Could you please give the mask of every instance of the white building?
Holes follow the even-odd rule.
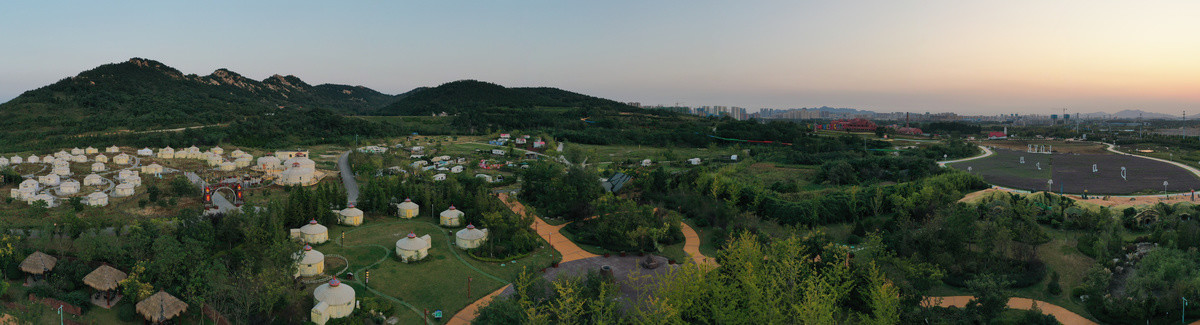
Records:
[[[688,159],[688,163],[692,165],[698,165],[701,163],[701,159],[699,158],[690,158],[692,159]]]
[[[403,262],[416,261],[423,259],[428,256],[428,250],[431,246],[431,236],[427,234],[421,237],[417,237],[414,233],[410,232],[405,238],[402,238],[396,242],[396,254]]]
[[[100,163],[107,163],[109,162],[109,158],[105,155],[101,154],[97,154],[93,159],[93,161]]]
[[[118,153],[120,152],[120,148],[118,146],[114,145],[107,148],[106,147],[106,152],[109,153]]]
[[[258,157],[255,167],[252,167],[252,170],[255,170],[270,173],[272,172],[277,173],[283,171],[283,166],[281,161],[278,157],[271,156]]]
[[[71,149],[70,152],[71,155],[83,155],[85,154],[85,150],[81,149],[76,147],[76,148]]]
[[[10,163],[9,159],[2,157],[0,157],[0,167],[8,166]]]
[[[456,165],[458,166],[454,166],[449,170],[453,173],[460,173],[464,171],[464,167],[460,165]]]
[[[98,149],[88,146],[90,147],[88,147],[84,149],[84,154],[95,154],[99,153]]]
[[[339,217],[339,223],[350,226],[358,226],[362,224],[363,220],[363,211],[357,208],[352,205],[337,212]]]
[[[295,254],[293,258],[297,260],[297,273],[293,276],[298,277],[306,277],[320,275],[324,270],[324,254],[315,250],[309,245],[305,245],[302,249],[302,251]]]
[[[106,166],[102,163],[98,162],[91,164],[91,171],[94,172],[102,172],[106,170]]]
[[[456,245],[463,249],[470,249],[478,247],[487,239],[487,229],[478,229],[470,223],[467,227],[461,230],[456,233]]]
[[[137,151],[137,154],[141,156],[153,156],[154,154],[152,150],[148,148],[144,148]]]
[[[457,227],[461,225],[462,218],[465,214],[454,206],[452,204],[448,209],[444,211],[439,214],[439,225],[447,227]]]
[[[356,307],[356,301],[354,289],[348,285],[342,285],[338,279],[334,278],[327,283],[316,288],[313,293],[315,306],[310,311],[311,321],[319,325],[323,325],[330,319],[347,317],[353,312]]]
[[[122,183],[115,186],[113,192],[113,196],[118,197],[125,197],[134,195],[134,191],[135,185],[128,183]]]
[[[419,213],[419,207],[416,203],[412,202],[410,198],[406,198],[403,202],[397,205],[398,216],[402,218],[409,219],[416,217]]]
[[[156,163],[152,163],[152,164],[146,166],[142,166],[141,171],[141,173],[150,174],[159,174],[163,173],[163,167],[160,165]]]
[[[211,152],[217,155],[223,155],[224,153],[224,149],[218,146],[210,149],[210,153]]]
[[[68,180],[61,182],[58,189],[58,193],[61,195],[73,195],[78,193],[80,189],[80,182],[70,179],[66,179]]]
[[[433,175],[433,181],[442,181],[446,179],[446,174],[441,173]]]
[[[175,158],[175,151],[174,149],[170,147],[166,147],[159,150],[157,154],[158,159],[159,158],[166,159],[171,159]]]
[[[48,174],[50,175],[39,176],[37,181],[42,184],[48,186],[56,186],[60,184],[61,179],[59,175],[55,174]]]
[[[84,178],[83,185],[86,186],[94,186],[103,184],[103,178],[100,176],[96,174],[90,174],[85,177]]]
[[[108,204],[108,200],[109,196],[102,192],[98,191],[88,195],[84,200],[84,203],[90,206],[105,206]]]
[[[130,164],[130,156],[126,154],[122,153],[119,154],[113,157],[112,162],[118,164],[125,165]]]
[[[22,157],[18,156],[12,156],[9,160],[11,164],[20,164],[24,162],[24,160]]]
[[[70,157],[70,161],[78,163],[83,163],[88,161],[87,156],[83,155],[73,155]]]
[[[320,244],[326,242],[328,239],[328,230],[325,226],[318,224],[315,219],[309,222],[308,224],[296,229],[291,229],[291,238],[295,239],[299,239],[303,242],[309,244]]]
[[[27,158],[26,157],[26,162],[32,164],[39,163],[41,162],[41,158],[39,156],[35,155],[32,155]]]

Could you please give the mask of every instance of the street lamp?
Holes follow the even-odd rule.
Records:
[[[1167,191],[1168,181],[1164,180],[1163,184],[1164,188],[1164,193],[1168,192]]]

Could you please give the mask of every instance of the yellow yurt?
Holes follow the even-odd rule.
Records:
[[[345,209],[341,210],[337,212],[339,216],[339,223],[344,225],[355,226],[360,226],[363,222],[363,211],[357,208],[353,205],[351,205]]]
[[[350,315],[354,310],[356,306],[355,292],[353,288],[348,285],[342,285],[338,279],[334,278],[327,283],[316,288],[313,293],[315,306],[310,311],[311,321],[319,325],[324,325],[329,319],[342,318]]]
[[[326,242],[328,239],[328,229],[324,226],[320,225],[314,218],[308,224],[296,229],[291,229],[291,238],[300,239],[302,242],[310,244],[320,244]]]

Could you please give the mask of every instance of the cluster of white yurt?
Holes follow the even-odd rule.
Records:
[[[225,161],[221,163],[220,163],[218,167],[218,170],[223,171],[232,171],[236,169],[236,165],[232,162]]]
[[[38,176],[38,182],[44,185],[49,186],[58,186],[61,181],[61,177],[56,174],[49,174],[42,176]]]
[[[22,157],[13,155],[10,159],[9,158],[10,164],[20,164],[24,163],[24,159]]]
[[[90,206],[106,206],[108,203],[109,196],[103,192],[99,191],[90,194],[85,197],[84,203]]]
[[[79,182],[72,179],[68,179],[61,182],[58,189],[58,193],[61,195],[73,195],[78,193],[81,186]]]
[[[224,163],[224,158],[218,155],[211,153],[206,153],[204,158],[203,158],[206,162],[208,166],[214,167],[219,166],[223,161]]]
[[[319,286],[313,292],[315,305],[310,312],[311,321],[319,325],[323,325],[330,319],[341,318],[349,316],[353,312],[356,307],[356,301],[354,289],[348,285],[343,285],[338,279],[334,278],[327,283]]]
[[[141,169],[141,173],[149,174],[153,174],[155,175],[163,173],[163,166],[156,163],[151,163],[150,165],[142,166]]]
[[[427,234],[418,238],[414,233],[410,232],[407,236],[398,240],[395,245],[396,247],[396,255],[404,262],[417,261],[425,258],[428,254],[428,249],[431,248],[431,236]]]
[[[137,155],[144,156],[152,156],[154,155],[154,151],[152,149],[148,148],[142,148],[144,149],[137,150]]]
[[[360,226],[363,222],[363,211],[357,208],[353,205],[351,205],[345,209],[339,210],[334,210],[338,215],[340,225],[341,224],[351,226]]]
[[[87,156],[83,155],[73,155],[69,158],[71,162],[82,163],[89,161],[88,160]]]
[[[121,153],[116,155],[112,158],[112,162],[117,164],[126,165],[130,164],[131,162],[131,157],[125,153]]]
[[[28,179],[18,184],[18,187],[10,190],[10,197],[23,201],[36,195],[36,192],[40,189],[41,185],[39,181],[32,179]]]
[[[301,251],[294,255],[298,265],[296,277],[305,277],[319,275],[324,271],[324,254],[318,251],[314,250],[311,246],[306,244],[303,247]]]
[[[118,172],[118,181],[123,184],[127,184],[133,187],[140,186],[142,182],[140,175],[138,171],[130,170],[122,170]],[[125,195],[113,194],[116,196],[127,196]]]
[[[156,156],[158,158],[167,159],[171,159],[175,158],[175,150],[169,146],[164,148],[159,149],[159,150]]]
[[[120,152],[120,148],[118,146],[114,145],[107,148],[106,149],[106,153],[118,153]]]
[[[177,151],[176,158],[185,159],[201,159],[203,156],[203,152],[198,147],[194,146],[189,147],[178,152]]]
[[[406,198],[402,203],[397,204],[397,212],[399,217],[409,219],[413,218],[419,215],[419,205],[413,202],[410,198]]]
[[[456,208],[455,206],[451,205],[448,209],[444,211],[439,214],[439,224],[446,227],[457,227],[461,225],[462,220],[461,220],[464,215],[464,213]]]
[[[237,169],[238,168],[245,168],[250,166],[253,162],[253,158],[249,156],[243,156],[235,158],[233,162]]]
[[[54,157],[61,159],[69,159],[72,155],[66,151],[62,150],[59,151],[53,154]]]
[[[88,175],[84,177],[83,182],[83,186],[95,186],[102,185],[104,181],[102,177],[98,175],[93,173]]]
[[[320,244],[326,242],[328,239],[328,230],[325,226],[321,225],[314,219],[307,224],[299,228],[290,229],[290,238],[294,239],[298,239],[303,242],[309,244]]]
[[[470,249],[478,247],[486,240],[488,234],[487,229],[478,229],[470,223],[467,227],[461,230],[456,233],[456,245],[463,249]]]
[[[283,164],[285,168],[276,182],[282,185],[310,185],[316,182],[316,177],[315,162],[305,156],[297,156],[287,160]]]

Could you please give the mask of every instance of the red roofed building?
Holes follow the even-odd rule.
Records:
[[[862,132],[868,132],[876,130],[877,126],[876,124],[868,120],[861,118],[853,118],[855,119],[845,120],[841,119],[832,121],[830,124],[832,129],[836,130],[840,130]]]
[[[990,140],[1007,139],[1008,136],[1007,136],[1006,132],[1003,132],[993,131],[988,133],[988,139]]]

